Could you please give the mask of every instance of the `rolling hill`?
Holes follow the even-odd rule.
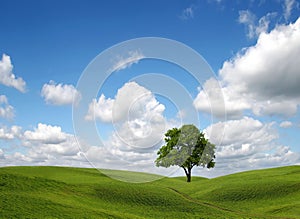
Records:
[[[293,166],[251,171],[239,173],[211,179],[194,177],[192,183],[186,183],[184,177],[166,178],[147,183],[128,183],[114,180],[94,169],[62,167],[35,167],[6,167],[0,168],[0,218],[300,218],[300,166]],[[144,174],[120,171],[113,171],[119,175],[134,174],[140,177],[150,177]]]

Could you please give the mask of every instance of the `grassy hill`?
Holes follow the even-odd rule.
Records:
[[[192,183],[186,183],[184,177],[170,178],[165,178],[149,183],[127,183],[114,180],[100,173],[95,169],[58,167],[10,167],[0,168],[0,218],[300,218],[300,165],[270,169],[251,171],[210,179],[194,177]],[[140,177],[148,177],[147,174],[134,173],[119,171],[113,172],[120,175],[135,174]]]

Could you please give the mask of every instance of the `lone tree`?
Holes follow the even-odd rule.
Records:
[[[165,139],[166,145],[162,146],[157,153],[158,156],[156,160],[155,159],[156,166],[168,167],[176,165],[183,168],[187,178],[187,182],[191,182],[191,171],[194,166],[200,166],[209,168],[213,168],[215,165],[214,158],[215,160],[215,145],[211,144],[205,137],[203,132],[193,125],[183,125],[180,129],[176,128],[170,129],[165,134]]]

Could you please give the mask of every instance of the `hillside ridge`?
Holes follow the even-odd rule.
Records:
[[[300,212],[300,166],[290,166],[243,172],[210,179],[195,177],[191,183],[186,183],[184,177],[163,178],[147,183],[129,183],[112,179],[96,169],[86,168],[47,166],[19,166],[15,167],[0,167],[0,218],[127,218],[279,218],[299,218]],[[135,174],[134,176],[148,177],[146,173],[120,172],[124,174]],[[114,170],[115,173],[120,173]]]

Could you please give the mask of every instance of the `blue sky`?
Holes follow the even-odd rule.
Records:
[[[300,122],[299,114],[300,94],[298,87],[300,77],[298,58],[300,54],[300,4],[297,0],[247,1],[204,0],[200,1],[13,1],[1,1],[0,18],[0,165],[56,165],[91,166],[146,171],[170,175],[177,169],[163,170],[152,167],[156,151],[162,144],[163,133],[167,128],[178,126],[191,115],[200,120],[197,124],[218,147],[217,167],[211,171],[196,169],[195,174],[211,177],[244,170],[295,164],[300,164],[299,134]],[[86,99],[78,79],[89,70],[88,65],[102,58],[101,54],[117,44],[140,37],[154,37],[168,39],[180,42],[199,53],[212,69],[204,80],[199,81],[186,71],[173,63],[148,58],[146,52],[139,48],[126,50],[126,45],[106,60],[114,70],[101,87],[97,82],[97,73],[92,85],[85,85],[85,90],[98,85],[99,92],[91,99]],[[75,132],[72,112],[76,112],[83,108],[81,129],[87,131],[95,124],[102,141],[97,142]],[[184,95],[178,93],[175,99],[170,97],[174,84],[186,90],[186,109],[177,108],[179,102],[184,104]],[[154,72],[159,76],[152,82],[143,79],[143,74],[155,78]],[[226,112],[227,118],[222,117]]]

